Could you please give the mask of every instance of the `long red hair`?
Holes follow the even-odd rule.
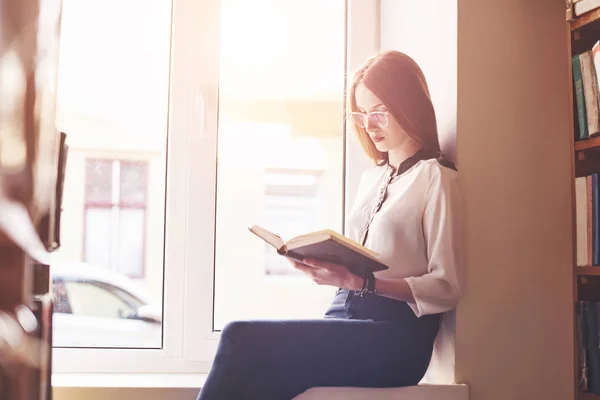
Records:
[[[357,87],[360,82],[381,100],[391,114],[409,137],[421,145],[425,151],[441,155],[435,112],[425,77],[421,69],[415,61],[405,54],[397,51],[386,51],[366,60],[355,73],[348,90],[346,106],[348,115],[352,112],[358,111],[356,103],[355,92]],[[365,129],[358,126],[350,121],[364,150],[370,159],[379,164],[388,163],[388,155],[377,150]]]

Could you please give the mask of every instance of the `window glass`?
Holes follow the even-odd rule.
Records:
[[[219,101],[215,289],[214,328],[219,329],[230,320],[261,318],[321,318],[336,288],[319,286],[294,270],[289,263],[247,230],[248,226],[257,224],[287,239],[314,230],[327,228],[341,231],[343,222],[344,88],[345,64],[345,0],[256,0],[222,0],[221,5],[221,43]]]
[[[73,280],[83,280],[105,274],[117,282],[124,280],[148,296],[150,303],[162,312],[163,295],[165,211],[171,45],[172,0],[62,0],[62,9],[59,68],[58,73],[56,123],[58,129],[67,135],[68,152],[63,193],[61,221],[61,247],[52,254],[54,267],[57,272],[65,270]],[[108,322],[100,328],[86,325],[78,315],[112,316],[127,315],[132,311],[117,296],[98,288],[72,284],[71,290],[78,301],[73,307],[73,319],[56,318],[55,328],[62,346],[146,347],[151,342],[153,347],[161,346],[162,329],[133,332],[128,336],[119,331],[124,325]]]

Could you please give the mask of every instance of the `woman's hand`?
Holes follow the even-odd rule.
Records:
[[[326,285],[333,286],[350,290],[362,290],[363,278],[351,273],[347,267],[338,264],[322,261],[310,259],[304,259],[302,263],[296,261],[291,259],[288,259],[295,268],[303,272],[311,278],[316,283],[320,285]]]

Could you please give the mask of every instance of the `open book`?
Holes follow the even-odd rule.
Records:
[[[335,263],[345,266],[353,273],[359,275],[366,272],[374,272],[388,269],[388,267],[380,262],[377,254],[352,240],[332,230],[322,230],[294,237],[286,242],[279,236],[261,227],[255,225],[247,228],[253,233],[275,248],[280,255],[302,262],[303,259],[308,258]]]

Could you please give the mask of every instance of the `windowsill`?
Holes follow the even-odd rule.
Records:
[[[52,387],[79,388],[173,388],[201,388],[205,381],[207,376],[206,374],[137,374],[81,373],[54,373],[52,376]]]
[[[52,377],[52,386],[56,388],[123,388],[142,389],[146,388],[187,389],[200,389],[205,381],[207,374],[105,374],[83,373],[55,373]],[[298,400],[312,400],[332,397],[359,400],[374,398],[389,399],[429,400],[442,398],[449,400],[469,400],[468,386],[463,384],[446,385],[424,384],[417,387],[372,389],[368,388],[314,388],[299,396]]]

